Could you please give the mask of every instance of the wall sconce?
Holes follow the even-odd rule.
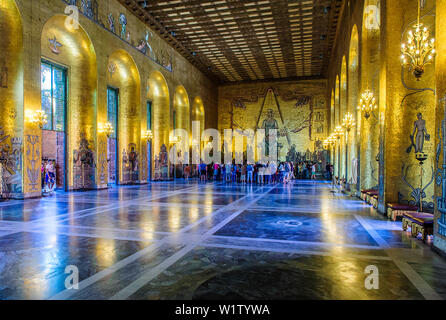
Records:
[[[360,111],[365,114],[364,115],[365,119],[368,119],[373,111],[377,109],[376,100],[374,96],[373,92],[367,89],[367,90],[362,93],[361,96],[360,102],[357,108]]]
[[[344,118],[343,120],[342,127],[346,129],[347,135],[350,131],[355,125],[354,117],[352,113],[347,113]]]
[[[46,113],[42,110],[36,110],[32,115],[30,120],[31,122],[32,123],[36,125],[41,129],[48,123],[48,118]]]
[[[113,125],[109,122],[105,122],[107,123],[99,123],[98,128],[98,132],[101,133],[106,134],[107,138],[109,138],[114,132],[114,130]]]
[[[343,128],[341,126],[337,126],[334,131],[333,135],[336,140],[340,140],[344,132]]]
[[[179,136],[174,136],[169,139],[170,144],[175,145],[173,144],[177,144],[181,142],[181,137]]]
[[[142,137],[144,139],[148,141],[146,142],[150,142],[153,138],[153,135],[152,130],[145,130],[144,132],[143,130]]]

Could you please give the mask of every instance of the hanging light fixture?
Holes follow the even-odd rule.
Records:
[[[376,100],[374,96],[373,92],[368,89],[362,93],[361,96],[360,102],[357,108],[363,113],[365,118],[368,119],[373,111],[377,109]]]
[[[114,129],[112,123],[108,122],[104,122],[106,123],[99,123],[98,125],[98,129],[99,133],[101,133],[105,134],[108,138],[114,133]]]
[[[31,117],[31,122],[36,125],[41,129],[48,123],[48,117],[44,110],[35,110]]]
[[[148,142],[152,140],[153,139],[153,135],[152,130],[146,130],[142,132],[142,138],[148,141]]]
[[[403,65],[408,67],[413,71],[413,75],[419,80],[424,73],[426,65],[431,64],[436,53],[435,48],[435,38],[430,39],[430,33],[429,29],[420,23],[420,17],[421,5],[420,0],[418,2],[418,10],[417,23],[413,26],[413,30],[409,31],[407,38],[407,43],[403,43],[401,48]]]
[[[336,140],[340,140],[340,139],[342,136],[344,132],[344,128],[343,130],[342,126],[337,126],[334,131],[333,135]]]
[[[352,113],[348,112],[344,117],[343,121],[342,126],[346,131],[348,133],[349,133],[351,129],[355,126],[355,122],[354,117]]]

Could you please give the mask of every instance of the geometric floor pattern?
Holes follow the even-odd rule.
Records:
[[[428,245],[402,231],[400,222],[389,221],[363,202],[332,191],[330,184],[323,182],[297,181],[293,184],[257,186],[235,185],[218,182],[203,184],[179,180],[140,186],[116,187],[108,190],[77,193],[57,193],[49,198],[21,201],[0,202],[0,299],[187,299],[234,299],[238,300],[309,299],[446,299],[446,261],[431,250]],[[66,289],[66,266],[76,266],[80,272],[78,290]],[[379,289],[367,289],[365,285],[369,266],[374,266],[379,274]]]

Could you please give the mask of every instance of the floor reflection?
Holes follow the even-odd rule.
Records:
[[[140,186],[117,187],[107,190],[78,193],[57,192],[53,197],[24,201],[9,201],[0,203],[0,299],[303,299],[422,299],[428,297],[446,298],[446,262],[426,245],[401,230],[401,222],[390,221],[359,200],[332,192],[328,183],[300,181],[289,185],[252,186],[214,182],[202,184],[177,180]],[[364,288],[365,267],[376,265],[380,273],[380,290],[368,290]],[[79,269],[80,291],[66,290],[66,266],[75,266]]]

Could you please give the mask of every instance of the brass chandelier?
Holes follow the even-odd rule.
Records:
[[[373,111],[377,109],[376,99],[375,98],[373,92],[368,89],[362,93],[361,96],[360,102],[358,106],[358,110],[364,113],[364,118],[368,119]]]
[[[356,123],[355,122],[354,117],[352,113],[348,112],[344,117],[343,121],[342,126],[346,131],[348,133],[349,133],[351,129],[355,126]]]
[[[429,29],[420,23],[420,17],[421,5],[420,0],[418,2],[418,10],[417,23],[413,26],[413,30],[409,31],[407,38],[407,43],[403,43],[401,48],[403,65],[408,67],[413,71],[413,75],[419,80],[424,73],[426,65],[431,64],[436,53],[435,48],[435,38],[430,39],[430,33]]]

